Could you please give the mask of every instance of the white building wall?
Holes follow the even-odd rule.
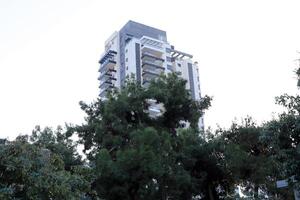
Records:
[[[132,73],[135,77],[136,80],[136,47],[135,48],[136,43],[140,43],[138,39],[133,38],[130,42],[126,44],[125,49],[125,64],[126,76],[131,77]]]
[[[105,42],[105,52],[108,52],[106,51],[111,50],[118,51],[119,48],[117,47],[119,47],[118,44],[119,43],[118,38],[119,35],[118,32],[114,32]]]
[[[189,90],[191,89],[190,84],[190,79],[188,71],[188,63],[192,62],[189,60],[183,60],[179,63],[181,63],[181,67],[180,67],[182,74],[182,78],[188,81],[187,82],[186,88]]]
[[[170,52],[167,51],[169,48],[169,51],[171,50],[171,45],[167,43],[166,43],[164,47],[165,48],[166,68],[166,73],[172,73],[176,71],[172,61],[170,61],[172,62],[168,61],[168,57],[169,58],[173,59],[172,58],[171,52]]]
[[[199,73],[197,64],[194,63],[193,66],[193,78],[194,82],[195,98],[196,100],[200,100],[201,97],[200,96],[201,92],[200,94],[200,84]]]

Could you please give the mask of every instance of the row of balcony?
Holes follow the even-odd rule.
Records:
[[[155,48],[151,48],[154,46],[149,46],[148,40],[147,42],[145,42],[142,48],[142,57],[141,55],[142,63],[142,71],[143,83],[142,81],[143,86],[148,87],[148,86],[153,79],[157,78],[160,74],[164,73],[164,69],[165,71],[163,64],[165,60],[162,58],[163,54],[163,52],[159,49]],[[148,42],[148,46],[147,44]]]
[[[147,52],[143,52],[142,55],[142,57],[140,58],[144,59],[144,58],[148,59],[157,60],[163,62],[164,62],[164,58],[163,60],[162,58],[157,56],[158,55],[152,54],[150,53],[146,51]]]
[[[164,69],[165,70],[163,66],[164,59],[157,57],[148,53],[143,53],[142,56],[142,69],[143,85],[147,87],[151,80],[155,79],[156,78],[161,74],[164,73]]]
[[[117,53],[116,51],[110,50],[103,55],[99,62],[101,65],[99,70],[100,74],[99,78],[97,79],[100,81],[100,85],[99,88],[101,89],[101,93],[98,95],[101,97],[105,97],[108,91],[114,88],[114,81],[116,81],[114,74],[116,72],[115,68],[116,64],[117,64],[115,60],[115,56]]]
[[[112,50],[108,50],[101,58],[99,61],[99,63],[103,65],[104,62],[109,59],[113,59],[117,53],[117,52]]]
[[[102,72],[109,70],[107,69],[113,69],[116,64],[115,57],[117,53],[116,51],[110,50],[106,52],[102,57],[99,62],[101,65],[99,71],[99,72],[103,73]]]
[[[114,73],[117,71],[114,68],[116,64],[116,63],[111,64],[107,63],[106,65],[104,62],[100,69],[101,74],[98,79],[99,81],[100,79],[100,85],[99,87],[102,91],[99,96],[102,97],[104,97],[106,95],[107,91],[113,88],[114,86],[114,81],[118,80],[116,79]]]
[[[107,69],[106,71],[101,73],[101,74],[98,78],[99,81],[100,79],[100,82],[103,78],[108,77],[112,77],[113,79],[114,75],[114,73],[117,71],[114,69]]]
[[[108,79],[105,80],[101,83],[99,87],[101,90],[100,94],[98,95],[101,97],[105,97],[108,91],[114,88],[113,81],[114,80]]]
[[[161,41],[150,39],[152,38],[144,37],[141,42],[142,44],[141,52],[142,54],[141,58],[142,60],[142,69],[143,85],[147,87],[151,80],[155,79],[156,78],[162,73],[164,73],[164,68],[163,64],[165,60],[162,58],[164,54],[163,49],[163,43],[161,43]]]

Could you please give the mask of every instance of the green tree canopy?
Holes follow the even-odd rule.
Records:
[[[171,74],[152,81],[147,89],[142,87],[133,80],[128,80],[127,85],[120,91],[114,91],[110,93],[105,101],[98,100],[90,105],[81,102],[81,106],[87,115],[85,124],[71,128],[68,133],[76,132],[85,148],[91,165],[94,169],[95,179],[92,184],[93,188],[100,197],[108,200],[119,199],[190,199],[200,191],[196,187],[190,165],[186,167],[187,162],[183,152],[190,146],[199,146],[200,137],[197,124],[199,118],[210,105],[210,97],[203,97],[201,101],[193,101],[189,91],[185,89],[186,81],[180,78],[175,74]],[[149,115],[150,100],[154,101],[164,108],[161,116],[153,117]],[[188,122],[190,126],[190,131],[180,131],[181,122]],[[192,136],[194,140],[186,139]]]
[[[82,198],[89,189],[89,184],[81,174],[68,171],[65,170],[66,166],[62,156],[65,152],[56,153],[50,149],[47,148],[48,145],[58,144],[59,142],[51,140],[54,136],[50,130],[46,129],[40,133],[42,134],[32,136],[36,143],[30,143],[28,136],[20,136],[13,141],[5,141],[0,144],[0,199],[78,199]],[[43,141],[43,145],[36,141]],[[43,137],[47,133],[48,138]]]

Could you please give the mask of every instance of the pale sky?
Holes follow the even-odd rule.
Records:
[[[297,93],[295,76],[293,72],[296,67],[295,60],[299,57],[300,45],[300,1],[281,0],[228,0],[210,1],[194,0],[175,1],[151,0],[121,0],[117,1],[91,0],[0,0],[0,137],[8,137],[12,139],[20,133],[30,133],[35,125],[50,126],[64,125],[64,123],[82,123],[85,116],[77,103],[81,100],[90,102],[96,99],[99,92],[98,85],[98,61],[104,49],[104,42],[112,32],[118,30],[130,19],[167,31],[168,41],[180,50],[194,55],[194,59],[199,62],[200,77],[202,94],[207,94],[214,97],[212,106],[205,116],[205,127],[218,125],[227,128],[235,118],[251,115],[259,122],[271,119],[274,112],[281,108],[274,104],[274,97],[286,92],[293,94]]]

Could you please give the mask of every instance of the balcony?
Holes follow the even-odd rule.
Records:
[[[142,64],[149,66],[156,67],[160,68],[163,67],[164,60],[163,59],[152,56],[146,55],[147,56],[142,56]]]
[[[162,72],[147,70],[143,70],[142,75],[143,77],[144,75],[147,76],[147,75],[150,76],[159,76]]]
[[[98,80],[101,80],[105,77],[113,76],[113,74],[108,72],[107,73],[103,72],[105,73],[101,73],[101,74],[98,78]]]
[[[102,63],[100,68],[99,71],[99,72],[103,73],[102,72],[109,70],[114,70],[114,66],[116,65],[116,61],[115,61],[111,59],[108,59]]]
[[[164,69],[155,67],[149,65],[145,65],[143,68],[143,74],[148,74],[146,73],[150,74],[157,75],[157,76],[163,73],[164,73]]]
[[[141,39],[141,43],[144,47],[145,46],[156,49],[162,50],[163,48],[163,44],[160,40],[156,40],[156,39],[145,36],[144,35]]]
[[[148,66],[148,67],[152,67],[162,69],[164,70],[166,68],[163,67],[163,63],[159,62],[153,62],[149,60],[142,60],[142,67],[144,68]]]
[[[113,69],[116,64],[115,57],[115,56],[117,53],[116,51],[110,50],[106,52],[102,57],[99,62],[101,64],[101,68],[100,66],[99,72],[101,72],[101,73],[108,70],[109,69]]]
[[[154,60],[164,62],[164,61],[165,60],[160,57],[158,57],[154,54],[152,54],[148,52],[144,52],[143,51],[142,56],[141,58],[145,60],[148,60],[146,59],[150,60]]]
[[[144,68],[142,72],[142,74],[143,80],[147,80],[149,82],[153,79],[157,78],[157,77],[163,73],[164,73],[164,70],[160,69],[152,68],[154,69],[148,68]]]
[[[108,69],[107,71],[100,73],[102,74],[98,77],[98,81],[99,79],[100,81],[104,79],[105,78],[109,77],[113,80],[117,80],[116,79],[114,76],[114,72],[116,72],[116,70],[112,69]]]
[[[142,81],[143,85],[145,85],[148,84],[146,85],[150,84],[151,81],[156,79],[158,76],[157,75],[145,74],[143,76],[143,83]]]
[[[105,75],[104,73],[104,75],[99,77],[98,80],[103,81],[116,81],[117,79],[113,76],[109,75]]]
[[[115,88],[113,84],[104,82],[99,86],[101,92],[100,92],[99,96],[102,98],[106,96],[108,92],[112,90],[114,88]]]
[[[103,65],[103,64],[106,60],[114,58],[114,56],[118,53],[116,51],[110,50],[106,52],[101,58],[99,62],[99,63]]]
[[[148,54],[158,58],[161,58],[163,56],[164,52],[162,50],[153,48],[150,46],[142,46],[141,49],[142,54]]]
[[[164,54],[164,47],[163,49],[164,44],[162,41],[154,39],[155,38],[146,37],[148,36],[143,36],[141,39],[141,48],[142,56],[146,57],[150,58],[149,57],[162,59],[162,58]]]
[[[113,87],[113,85],[112,80],[106,80],[102,82],[99,87],[101,89],[106,89],[111,86]]]
[[[100,92],[99,96],[103,98],[104,97],[106,96],[107,92],[113,88],[114,88],[114,81],[116,81],[116,79],[114,73],[115,71],[116,73],[115,67],[117,63],[115,59],[117,52],[112,50],[108,50],[101,58],[99,62],[101,65],[99,71],[101,73],[98,79],[100,81],[100,85],[99,87],[101,92]]]
[[[144,86],[148,85],[151,80],[157,78],[160,74],[164,73],[165,67],[164,69],[163,64],[161,60],[156,60],[153,62],[152,62],[148,60],[143,59],[142,61],[142,65],[143,71],[142,70],[143,84]]]
[[[100,80],[101,84],[103,83],[114,84],[113,80],[114,81],[118,80],[114,77],[112,76],[103,76],[103,78],[102,76]]]

